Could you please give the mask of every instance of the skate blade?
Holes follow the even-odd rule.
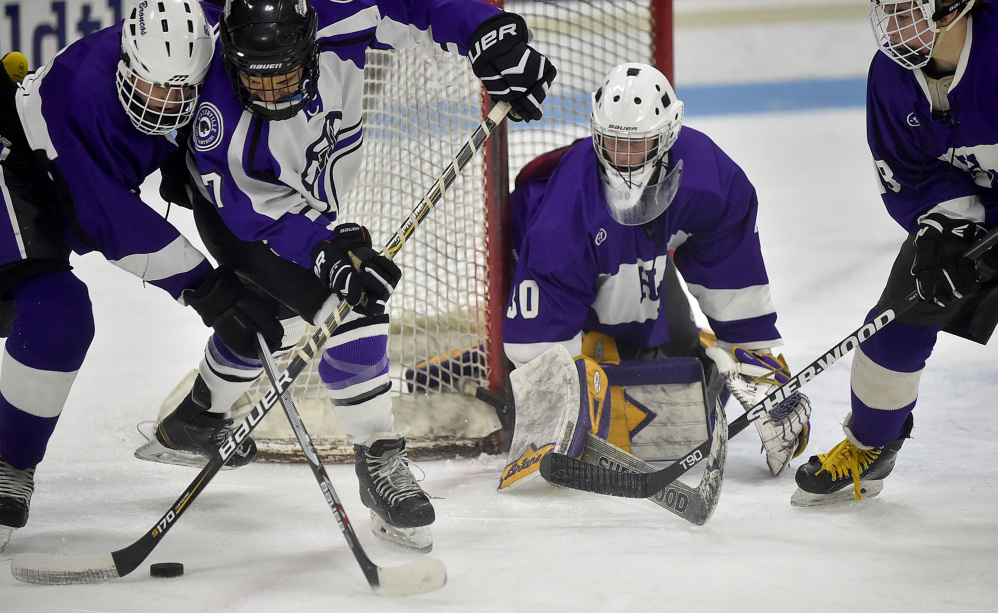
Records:
[[[3,552],[9,541],[13,532],[14,528],[5,526],[0,526],[0,552]]]
[[[400,528],[390,525],[372,511],[371,516],[371,527],[374,534],[383,540],[406,549],[414,550],[423,553],[428,553],[433,549],[432,537],[429,526],[413,528]]]
[[[189,467],[202,468],[208,463],[208,459],[199,454],[171,449],[163,446],[157,439],[153,438],[135,450],[134,455],[137,459],[165,464]],[[230,470],[236,468],[227,464],[222,467],[222,470]]]
[[[842,504],[847,504],[856,501],[854,488],[850,485],[836,492],[828,494],[813,494],[798,488],[791,498],[791,505],[800,508]],[[864,499],[875,497],[883,490],[883,480],[871,480],[860,482],[860,493]]]

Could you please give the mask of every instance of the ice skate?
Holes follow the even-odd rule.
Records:
[[[211,458],[218,456],[218,448],[224,443],[233,424],[232,420],[206,412],[205,407],[210,406],[210,393],[199,376],[191,391],[174,411],[162,419],[153,432],[147,435],[149,441],[137,449],[133,455],[139,459],[183,466],[204,467]],[[245,438],[226,463],[225,468],[236,468],[251,463],[257,453],[257,447],[252,438]]]
[[[34,489],[34,468],[23,470],[16,469],[0,458],[0,553],[4,550],[14,529],[23,527],[27,521],[31,497]]]
[[[791,499],[791,505],[799,507],[819,506],[878,496],[883,487],[883,480],[892,472],[897,454],[906,439],[910,437],[914,418],[909,414],[904,424],[901,436],[893,442],[883,447],[861,449],[847,438],[827,453],[811,457],[809,461],[799,467],[795,478],[799,487]]]
[[[404,438],[397,434],[379,434],[371,437],[365,445],[355,445],[355,468],[359,479],[361,500],[371,510],[372,530],[377,536],[398,545],[423,552],[432,550],[432,538],[429,527],[435,519],[435,513],[429,499],[416,482],[410,470]]]

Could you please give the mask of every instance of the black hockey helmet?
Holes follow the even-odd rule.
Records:
[[[266,119],[279,120],[293,117],[315,97],[318,74],[318,49],[316,43],[317,19],[316,12],[307,0],[227,0],[220,22],[220,36],[222,53],[228,76],[245,108],[255,115]]]

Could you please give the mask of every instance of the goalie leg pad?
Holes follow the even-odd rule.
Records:
[[[506,465],[501,474],[498,490],[502,490],[528,482],[537,476],[541,458],[555,447],[556,443],[566,437],[570,439],[575,430],[581,394],[579,375],[574,361],[566,348],[561,345],[555,345],[533,360],[513,371],[510,378],[516,410],[515,426]]]

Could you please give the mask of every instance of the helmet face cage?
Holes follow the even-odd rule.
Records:
[[[645,64],[629,63],[614,68],[607,76],[603,84],[593,95],[593,110],[591,118],[593,142],[600,168],[600,176],[611,215],[623,225],[638,225],[650,221],[662,213],[675,197],[682,168],[669,168],[669,151],[676,141],[682,126],[684,106],[677,98],[667,79],[657,70]]]
[[[948,28],[938,26],[937,22],[950,14],[958,12],[958,16],[949,23],[955,23],[973,8],[974,0],[959,0],[942,7],[937,0],[871,0],[869,12],[870,21],[880,49],[893,60],[904,68],[911,69],[921,68],[927,65],[931,58],[939,33]]]
[[[116,75],[116,82],[119,100],[134,127],[144,133],[154,135],[167,134],[189,122],[195,111],[201,85],[209,68],[214,46],[212,35],[198,3],[193,0],[161,0],[155,3],[133,2],[125,18],[122,29],[122,49]]]
[[[152,135],[160,135],[167,134],[187,124],[194,115],[200,91],[200,85],[176,85],[151,83],[138,76],[128,65],[125,57],[119,61],[116,79],[119,99],[133,125],[141,132]]]
[[[224,17],[220,28],[221,47],[227,74],[242,105],[254,115],[270,120],[281,120],[293,117],[316,97],[319,53],[316,43],[317,17],[314,9],[304,1],[295,3],[305,13],[298,24],[259,21],[243,24],[238,16],[229,24]]]

